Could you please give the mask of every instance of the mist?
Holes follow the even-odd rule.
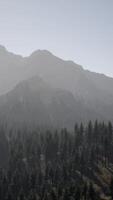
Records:
[[[13,1],[1,0],[0,3],[0,103],[0,200],[113,200],[113,71],[112,67],[113,63],[112,55],[113,47],[113,41],[112,36],[113,29],[112,24],[113,20],[113,3],[111,0],[107,1],[72,0],[68,1],[60,0],[28,0]]]

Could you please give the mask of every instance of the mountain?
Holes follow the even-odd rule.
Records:
[[[73,69],[76,73],[76,71],[81,69],[81,67],[74,63],[70,61],[64,61],[61,59],[56,57],[49,52],[45,50],[39,50],[33,53],[28,57],[24,57],[8,52],[5,47],[0,46],[0,86],[1,84],[0,90],[0,94],[6,93],[10,90],[18,83],[22,80],[24,80],[32,77],[36,75],[37,73],[37,75],[42,77],[48,81],[48,80],[57,87],[67,88],[68,84],[68,82],[65,86],[66,79],[68,80],[69,76],[73,78]],[[59,80],[59,85],[58,83]]]
[[[24,126],[26,125],[30,127],[34,126],[34,127],[38,126],[45,127],[52,127],[50,128],[57,127],[55,128],[62,127],[66,127],[70,128],[74,126],[75,122],[76,121],[80,120],[85,116],[83,115],[82,117],[82,113],[86,113],[85,109],[79,101],[76,101],[72,93],[66,90],[56,89],[51,86],[44,81],[40,77],[36,76],[28,80],[24,81],[23,81],[16,86],[13,90],[6,94],[1,96],[0,99],[0,116],[2,120],[7,121],[8,124],[11,125],[18,127],[19,126]],[[88,114],[88,110],[87,108],[87,112]]]
[[[8,52],[4,47],[0,46],[0,95],[1,93],[0,102],[0,112],[1,118],[7,119],[7,121],[18,124],[27,122],[46,126],[44,125],[59,126],[67,126],[71,127],[76,121],[80,122],[81,121],[85,122],[91,119],[94,120],[96,119],[109,121],[108,120],[113,121],[113,78],[108,77],[102,74],[95,73],[84,69],[82,66],[78,65],[72,61],[66,61],[59,58],[55,56],[47,50],[38,50],[34,52],[28,57],[24,57]]]
[[[15,85],[16,84],[19,82],[17,81],[21,81],[23,76],[23,65],[22,67],[23,60],[21,56],[15,55],[14,54],[7,51],[5,47],[0,46],[0,94],[6,93],[7,92],[12,89]]]
[[[23,81],[17,85],[14,89],[6,94],[1,96],[0,99],[0,117],[3,121],[7,122],[8,125],[16,127],[27,126],[32,128],[33,127],[38,127],[49,128],[47,127],[56,128],[63,128],[61,127],[73,128],[75,124],[75,122],[86,122],[91,119],[92,120],[96,120],[96,118],[101,119],[105,119],[101,112],[94,111],[91,107],[89,108],[85,105],[83,101],[79,101],[79,100],[75,98],[73,94],[67,90],[63,90],[61,89],[55,88],[50,85],[41,78],[37,76],[33,77],[33,78]]]

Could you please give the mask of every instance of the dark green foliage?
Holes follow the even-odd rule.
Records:
[[[7,133],[4,132],[4,128],[2,127],[0,127],[0,167],[6,167],[8,163],[8,153],[9,149],[8,146],[8,142],[5,134]]]
[[[110,192],[112,199],[113,200],[113,180],[112,178],[110,185]]]
[[[83,124],[75,126],[74,132],[70,132],[66,129],[59,131],[52,131],[48,130],[47,132],[43,131],[36,130],[32,132],[29,132],[25,130],[11,134],[10,130],[9,145],[9,163],[7,169],[3,170],[2,168],[0,171],[0,199],[3,200],[93,200],[100,199],[94,186],[94,182],[101,187],[100,193],[104,190],[103,186],[96,180],[95,173],[99,166],[106,167],[106,169],[113,164],[113,140],[112,142],[113,134],[112,125],[109,121],[108,126],[103,123],[99,123],[96,121],[94,125],[92,122],[88,122],[88,126],[84,127]],[[112,180],[110,186],[108,186],[109,194],[113,200],[113,182]]]

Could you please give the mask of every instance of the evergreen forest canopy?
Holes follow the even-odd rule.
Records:
[[[3,200],[90,200],[113,199],[113,127],[111,123],[106,124],[97,122],[93,123],[90,121],[85,127],[81,122],[81,125],[76,124],[73,131],[68,131],[67,129],[57,130],[49,130],[45,131],[36,129],[33,131],[29,131],[25,128],[20,131],[7,130],[1,126],[0,131],[0,150],[4,158],[4,162],[0,160],[1,164],[0,177],[0,199]]]

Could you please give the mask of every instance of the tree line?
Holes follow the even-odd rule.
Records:
[[[102,199],[102,195],[108,196],[113,200],[113,127],[110,121],[108,124],[96,122],[92,124],[91,120],[85,127],[82,123],[80,125],[76,124],[73,131],[68,131],[67,129],[57,130],[49,130],[45,131],[37,129],[32,131],[28,131],[25,129],[19,131],[15,133],[11,129],[7,135],[9,153],[8,151],[8,160],[7,165],[0,169],[0,199],[3,200],[98,200]],[[109,180],[104,176],[105,182],[100,180],[101,174],[101,169],[105,169],[109,172],[110,176]],[[6,132],[2,128],[1,131]]]

